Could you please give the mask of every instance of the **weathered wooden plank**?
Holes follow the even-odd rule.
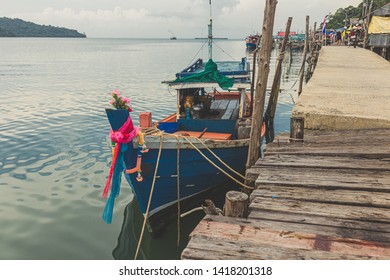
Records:
[[[227,107],[229,103],[229,100],[225,99],[223,99],[219,101],[218,108],[216,109],[221,110],[226,110]]]
[[[374,258],[385,259],[390,257],[390,246],[375,242],[347,238],[328,236],[317,234],[304,233],[297,231],[289,231],[269,229],[254,227],[243,224],[232,224],[203,220],[195,229],[191,235],[193,237],[201,235],[217,238],[223,240],[230,240],[240,244],[248,244],[258,248],[265,247],[275,247],[274,252],[278,247],[296,250],[306,250],[309,259],[311,254],[316,255],[315,259],[328,259],[327,253],[336,253],[333,257],[347,256],[348,260],[354,256],[360,258],[366,256]],[[290,256],[286,255],[284,259],[295,259],[296,255]],[[203,247],[209,247],[208,243],[203,242]]]
[[[229,217],[208,215],[203,219],[210,221],[242,225],[250,226],[261,229],[263,228],[268,229],[290,231],[298,231],[303,233],[320,234],[326,233],[326,235],[346,238],[373,241],[385,245],[390,246],[390,224],[385,224],[387,227],[387,232],[376,231],[375,229],[368,229],[357,227],[352,227],[347,223],[343,223],[338,226],[323,224],[313,224],[302,222],[300,220],[296,221],[292,220],[280,220],[260,218],[256,219],[250,216],[250,219],[239,219],[241,218],[232,219]],[[289,216],[288,214],[283,216]]]
[[[390,135],[390,129],[372,129],[368,130],[322,130],[305,130],[305,141],[327,142],[331,140],[342,142],[342,141],[347,139],[351,141],[359,142],[359,139],[364,141],[366,139],[372,141],[376,141],[376,139],[387,139]],[[276,138],[274,142],[270,146],[276,144],[278,140],[284,142],[288,141],[290,136],[288,132],[279,134]]]
[[[251,205],[251,211],[248,220],[266,220],[286,222],[297,223],[304,225],[304,224],[317,225],[321,225],[344,229],[344,228],[351,229],[363,230],[386,233],[387,237],[390,233],[390,222],[385,223],[381,222],[369,221],[363,221],[348,219],[344,217],[340,218],[336,217],[324,217],[312,215],[306,212],[304,213],[291,213],[281,212],[275,211],[271,209],[262,209],[256,208],[256,205]]]
[[[231,99],[233,100],[230,100],[228,105],[227,108],[228,109],[236,109],[238,106],[239,101],[235,99]]]
[[[222,119],[230,119],[234,111],[234,109],[228,109],[230,108],[226,109],[225,113],[224,114],[221,118]]]
[[[327,137],[334,137],[334,136],[338,137],[341,135],[348,137],[348,136],[353,137],[357,136],[361,138],[376,136],[375,137],[389,136],[390,134],[390,129],[386,128],[383,129],[368,129],[346,130],[306,130],[306,135],[313,138],[316,137],[320,138]]]
[[[233,113],[236,108],[237,108],[238,104],[238,100],[230,100],[226,108],[226,110],[224,114],[221,118],[222,119],[231,119]]]
[[[234,109],[234,110],[230,119],[237,119],[239,114],[239,108],[238,108]]]
[[[385,146],[389,146],[387,138],[373,138],[375,139],[367,138],[361,138],[360,140],[357,138],[353,140],[348,138],[338,139],[322,139],[322,141],[313,139],[306,139],[305,137],[304,142],[293,142],[289,140],[283,140],[278,139],[272,143],[267,144],[266,148],[271,149],[281,147],[314,147],[326,145],[327,146],[349,146],[353,147],[358,146],[375,146],[380,145]]]
[[[322,203],[333,204],[338,204],[359,206],[368,207],[375,207],[390,208],[390,193],[376,192],[372,192],[357,190],[347,190],[343,189],[339,190],[328,190],[321,188],[303,188],[279,185],[264,185],[260,187],[251,194],[251,201],[257,197],[269,198],[270,199],[275,199],[275,203],[277,203],[277,199],[287,199]]]
[[[387,151],[390,151],[390,141],[388,141],[390,134],[390,129],[385,130],[375,131],[368,130],[358,131],[350,131],[316,132],[305,130],[304,143],[290,143],[288,134],[284,134],[276,138],[273,143],[267,144],[266,151],[272,151],[274,148],[279,150],[282,148],[294,148],[303,147],[307,148],[326,147],[354,147],[359,149],[363,146],[371,149],[377,146],[382,147],[388,147]]]
[[[371,159],[361,158],[353,157],[355,158],[336,156],[337,157],[325,156],[295,155],[268,155],[264,158],[262,158],[257,161],[254,166],[258,167],[265,166],[278,166],[305,167],[318,168],[341,169],[348,169],[371,170],[386,170],[390,171],[390,159]]]
[[[264,166],[250,172],[260,174],[256,182],[256,186],[267,185],[265,184],[316,187],[320,186],[330,189],[350,189],[371,191],[388,192],[390,191],[390,175],[388,171],[382,171],[378,170],[374,171],[366,170],[364,171],[360,170],[338,169],[337,170],[316,168],[305,168]]]
[[[279,136],[277,141],[267,145],[264,159],[259,161],[250,169],[246,170],[246,178],[255,182],[257,188],[252,194],[251,212],[248,219],[233,219],[226,217],[206,217],[191,234],[191,239],[182,256],[183,259],[302,259],[390,259],[390,140],[390,129],[373,130],[331,131],[305,131],[304,143],[288,143],[289,134]]]
[[[283,212],[286,213],[295,213],[300,214],[305,213],[309,213],[314,216],[331,217],[350,219],[365,221],[371,221],[388,223],[390,220],[390,209],[384,208],[380,208],[368,207],[330,204],[310,202],[285,199],[273,199],[257,197],[251,202],[250,209],[256,208],[262,210]]]
[[[358,256],[313,250],[309,251],[304,249],[294,249],[263,244],[259,245],[248,242],[242,243],[233,242],[227,239],[223,239],[215,237],[200,235],[194,235],[191,239],[186,248],[182,253],[181,258],[183,260],[189,259],[194,260],[313,260],[317,259],[346,260],[376,259],[375,257],[369,256]]]
[[[308,146],[310,145],[302,146],[304,145],[299,146],[299,144],[292,144],[288,146],[273,147],[272,149],[266,149],[265,153],[265,157],[278,154],[283,155],[306,155],[329,156],[344,156],[368,158],[386,159],[390,159],[390,150],[388,146],[381,145],[369,146],[363,144],[361,145],[356,145],[352,146],[348,145],[344,146],[340,145],[330,146],[332,145],[323,144],[317,143],[319,144]]]

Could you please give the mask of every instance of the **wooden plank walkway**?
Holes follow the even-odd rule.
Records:
[[[289,143],[287,135],[281,136],[266,148],[265,157],[257,162],[247,173],[247,177],[252,179],[257,189],[251,194],[250,214],[248,219],[241,219],[218,216],[206,216],[191,234],[191,240],[182,254],[182,259],[390,259],[390,129],[374,130],[332,131],[305,131],[305,143]]]

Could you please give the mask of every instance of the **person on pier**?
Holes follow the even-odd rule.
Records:
[[[340,31],[337,31],[336,36],[336,41],[338,46],[342,45],[341,44],[341,38],[342,36]]]
[[[351,41],[350,42],[354,47],[355,48],[356,48],[357,42],[357,35],[356,30],[354,27],[351,31],[350,36]]]

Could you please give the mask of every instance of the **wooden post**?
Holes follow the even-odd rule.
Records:
[[[373,1],[374,0],[372,0],[368,9],[368,12],[366,16],[366,21],[365,28],[364,39],[363,46],[364,48],[368,48],[368,38],[369,40],[368,32],[368,28],[370,23],[371,17],[371,12]]]
[[[306,27],[305,38],[305,42],[303,58],[301,70],[300,75],[299,86],[298,95],[300,95],[302,91],[303,79],[305,70],[306,58],[308,50],[309,42],[309,16],[306,16]]]
[[[300,117],[292,117],[290,123],[290,142],[303,142],[304,136],[304,118]]]
[[[224,216],[235,217],[237,217],[242,218],[247,216],[248,210],[249,198],[247,194],[241,192],[235,191],[230,191],[226,194],[224,208],[223,210]]]
[[[252,74],[251,91],[250,109],[249,116],[252,116],[253,110],[254,91],[255,80],[256,66],[256,56],[259,49],[257,47],[253,52],[253,59]]]
[[[292,19],[292,17],[289,17],[286,26],[285,34],[280,51],[279,58],[278,56],[277,63],[274,78],[272,86],[267,109],[265,114],[268,119],[274,119],[277,104],[280,86],[282,69],[282,63],[284,59],[284,56],[287,43],[291,25]]]
[[[316,28],[317,22],[315,22],[314,25],[314,32],[312,32],[311,45],[310,61],[306,75],[306,83],[308,82],[312,75],[315,62],[316,41],[315,35],[316,37]]]
[[[239,118],[243,118],[246,112],[245,111],[246,106],[245,102],[246,98],[246,93],[245,88],[240,88],[238,89],[240,93],[240,101],[239,114]]]
[[[254,108],[252,116],[252,125],[251,129],[247,163],[245,167],[249,168],[256,162],[260,155],[261,128],[263,121],[264,105],[267,86],[267,81],[270,68],[270,57],[272,49],[272,37],[277,0],[266,0],[266,3],[264,12],[263,29],[262,36],[259,59],[258,60],[258,71],[255,95],[254,100]]]

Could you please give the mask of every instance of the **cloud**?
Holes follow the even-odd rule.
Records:
[[[112,9],[83,10],[77,11],[71,8],[56,9],[49,7],[44,9],[40,12],[32,13],[16,14],[15,16],[23,19],[32,21],[39,24],[53,25],[76,29],[85,33],[91,37],[145,37],[145,35],[151,37],[159,35],[153,30],[158,30],[163,25],[169,26],[179,21],[179,15],[176,13],[167,14],[152,12],[144,8],[136,9],[124,9],[120,7],[115,7]]]
[[[138,10],[134,9],[123,9],[120,7],[116,7],[112,10],[103,10],[99,9],[95,11],[82,10],[78,12],[70,8],[65,8],[61,10],[56,10],[50,7],[44,9],[43,12],[34,15],[37,19],[44,20],[61,19],[83,21],[116,21],[120,20],[131,21],[136,21],[146,19],[151,13],[147,10],[142,8]]]
[[[89,0],[81,1],[55,1],[50,7],[44,6],[48,1],[37,1],[42,3],[38,7],[34,1],[34,8],[29,7],[30,2],[23,8],[25,12],[21,13],[8,12],[7,16],[15,17],[41,24],[67,27],[86,33],[88,37],[133,37],[143,38],[147,37],[166,38],[170,36],[168,30],[172,30],[178,38],[190,38],[204,36],[207,32],[207,26],[209,18],[209,0],[171,0],[167,1],[145,0],[140,1],[130,0],[112,0],[114,2]],[[213,0],[212,4],[214,33],[216,37],[243,38],[252,32],[261,31],[263,20],[265,1],[257,0]],[[362,0],[331,0],[327,1],[313,0],[304,0],[284,1],[280,0],[277,6],[274,29],[274,33],[285,28],[285,24],[289,16],[293,16],[292,31],[304,31],[305,23],[305,16],[310,14],[310,26],[316,21],[320,22],[327,13],[334,12],[339,8],[358,4]],[[16,2],[23,0],[12,0]]]

